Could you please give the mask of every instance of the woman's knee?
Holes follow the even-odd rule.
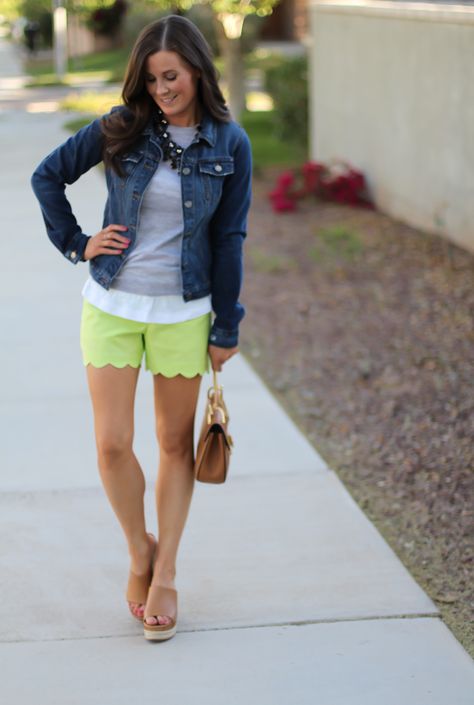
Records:
[[[160,452],[177,457],[186,457],[193,452],[193,434],[192,429],[185,432],[181,431],[179,432],[161,429],[157,433]]]
[[[121,433],[111,432],[98,435],[96,439],[97,452],[99,459],[107,463],[116,461],[132,453],[133,437],[130,433]]]

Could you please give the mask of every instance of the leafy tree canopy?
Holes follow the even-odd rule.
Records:
[[[0,14],[10,19],[22,16],[33,19],[39,15],[52,12],[52,0],[0,0]],[[70,12],[76,14],[88,14],[95,9],[112,6],[115,0],[63,0],[62,5]]]
[[[279,0],[202,0],[198,4],[190,0],[178,0],[176,3],[171,0],[148,0],[150,5],[155,5],[164,8],[186,10],[197,4],[210,6],[215,14],[224,14],[224,13],[245,15],[254,14],[261,16],[265,16],[271,14],[272,10]]]
[[[158,7],[162,9],[177,10],[187,10],[198,4],[210,6],[215,14],[236,14],[244,16],[255,14],[262,17],[270,14],[279,0],[202,0],[199,4],[189,0],[179,0],[175,3],[170,0],[142,0],[139,4]],[[24,16],[32,18],[46,12],[51,12],[52,6],[51,0],[0,0],[0,13],[10,19],[20,16]],[[113,5],[114,0],[63,0],[64,7],[71,13],[85,15],[96,9]]]

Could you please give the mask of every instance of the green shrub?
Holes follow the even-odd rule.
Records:
[[[255,175],[261,173],[261,168],[275,164],[281,167],[296,167],[306,160],[306,150],[297,143],[282,142],[273,135],[273,111],[249,111],[245,110],[241,118],[241,123],[248,133],[251,140]]]
[[[111,37],[117,36],[121,28],[128,6],[125,0],[117,0],[110,6],[102,6],[101,4],[91,11],[86,23],[90,30],[96,34]]]
[[[122,30],[122,34],[124,45],[130,50],[137,38],[143,28],[150,23],[159,19],[168,13],[168,11],[156,7],[150,7],[143,3],[134,2],[129,4],[129,10],[125,17]]]
[[[51,7],[51,0],[22,0],[18,6],[18,12],[23,16],[29,20],[38,22],[39,26],[39,42],[41,47],[49,47],[52,45],[53,27],[53,23]]]
[[[265,17],[260,17],[256,14],[250,14],[246,16],[243,24],[241,40],[242,53],[246,56],[254,51],[259,41],[259,37],[262,26],[267,18]]]
[[[273,125],[275,136],[280,139],[298,143],[306,149],[308,142],[308,98],[307,75],[307,57],[287,58],[279,64],[266,69],[265,78],[266,89],[273,98],[275,107]]]
[[[53,42],[53,22],[52,13],[47,11],[39,13],[38,18],[40,36],[43,47],[51,47]]]

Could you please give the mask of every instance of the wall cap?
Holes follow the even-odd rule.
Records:
[[[309,0],[309,6],[318,13],[363,15],[403,19],[417,19],[458,24],[469,24],[474,23],[474,6],[459,4],[445,4],[425,2],[407,2],[392,0]]]

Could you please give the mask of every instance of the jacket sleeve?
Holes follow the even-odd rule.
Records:
[[[250,139],[242,127],[241,135],[234,152],[234,172],[226,176],[219,205],[211,220],[210,230],[212,254],[211,275],[211,302],[215,317],[209,336],[209,343],[221,347],[235,347],[238,343],[238,326],[245,314],[245,310],[239,299],[243,276],[243,267],[242,246],[247,234],[247,217],[251,202],[252,182],[252,153]]]
[[[89,238],[82,230],[77,222],[65,193],[66,184],[72,184],[83,174],[102,160],[103,137],[100,127],[101,118],[97,118],[68,139],[45,157],[35,170],[31,178],[31,184],[34,192],[39,201],[48,237],[64,256],[74,264],[83,259],[83,254]]]

